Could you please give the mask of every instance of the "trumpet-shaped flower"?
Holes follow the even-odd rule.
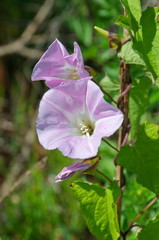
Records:
[[[81,80],[61,87],[60,86],[49,90],[45,93],[40,103],[37,121],[37,132],[40,143],[47,149],[49,150],[58,148],[66,157],[81,159],[90,158],[96,156],[102,138],[111,136],[120,126],[123,120],[123,115],[121,111],[108,103],[103,98],[103,94],[98,86],[94,82],[90,81]]]
[[[35,66],[33,70],[32,77],[31,77],[33,81],[38,80],[46,80],[46,85],[51,88],[63,84],[61,85],[66,84],[73,80],[77,80],[85,78],[88,80],[92,78],[91,77],[88,72],[84,69],[84,64],[82,54],[80,49],[77,43],[75,41],[74,46],[74,53],[70,55],[69,54],[66,49],[59,40],[56,39],[49,47],[48,49],[43,55]]]

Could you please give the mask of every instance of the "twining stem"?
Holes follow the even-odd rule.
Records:
[[[130,224],[128,230],[125,232],[124,233],[125,237],[129,232],[135,225],[134,223],[149,209],[159,198],[159,196],[158,196],[156,197],[149,202],[142,210],[134,219]]]
[[[121,46],[125,44],[126,43],[131,40],[131,36],[127,36],[121,43]]]
[[[103,89],[97,81],[93,80],[92,81],[96,83],[104,94],[106,94],[109,99],[117,105],[117,102],[112,98],[110,94]]]
[[[124,115],[124,119],[121,127],[119,131],[118,146],[118,150],[119,152],[122,145],[125,144],[126,140],[125,139],[127,138],[130,127],[129,119],[128,116],[129,96],[129,92],[131,84],[131,80],[129,70],[129,65],[127,64],[125,64],[123,60],[120,60],[120,94],[118,102],[118,106],[121,111],[122,111]],[[119,224],[120,226],[121,208],[122,195],[123,191],[125,182],[124,180],[123,167],[116,165],[116,180],[118,180],[119,187],[121,188],[121,194],[119,198],[117,203],[118,215]],[[127,90],[128,88],[128,92]]]
[[[126,95],[126,93],[128,93],[132,85],[131,82],[126,88],[120,95],[117,102],[118,106],[120,103],[120,102],[124,95]]]
[[[101,86],[100,89],[104,92],[102,93],[106,94],[109,99],[117,105],[117,102],[111,97],[109,93],[107,93]]]
[[[116,151],[119,152],[119,150],[110,143],[105,139],[103,138],[102,140],[108,145]]]
[[[106,175],[98,169],[96,169],[96,172],[103,176],[105,178],[111,183],[112,183],[112,180]]]

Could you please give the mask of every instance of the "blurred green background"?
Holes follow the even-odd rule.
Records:
[[[113,24],[119,14],[121,14],[121,6],[119,0],[73,0],[69,1],[61,0],[47,0],[44,5],[44,1],[40,0],[29,0],[25,1],[17,0],[8,0],[0,2],[0,21],[1,25],[0,38],[0,113],[1,117],[0,130],[0,196],[2,196],[13,187],[15,188],[4,200],[0,205],[0,239],[6,240],[90,240],[94,239],[90,234],[80,213],[79,206],[71,191],[70,184],[77,176],[62,183],[55,184],[54,179],[56,175],[64,166],[74,163],[74,161],[63,156],[58,150],[52,151],[45,151],[38,142],[35,129],[35,125],[39,102],[42,96],[47,89],[43,81],[35,82],[31,82],[31,73],[33,67],[41,55],[52,42],[57,38],[64,44],[70,53],[73,51],[73,42],[77,41],[81,48],[85,60],[85,64],[94,68],[97,73],[97,81],[102,80],[108,87],[108,91],[116,97],[119,90],[119,61],[116,56],[116,52],[109,48],[108,41],[100,36],[94,31],[93,26],[95,25],[120,34],[121,30]],[[133,176],[129,174],[130,182],[127,190],[125,194],[125,206],[123,210],[124,214],[122,221],[126,230],[128,222],[126,219],[128,217],[132,220],[144,205],[145,199],[150,200],[154,195],[137,183]],[[3,46],[17,41],[31,22],[41,7],[44,11],[47,5],[54,3],[48,12],[46,17],[23,47],[16,50],[16,46],[12,46],[12,52],[8,50],[10,46]],[[115,153],[109,146],[102,144],[99,150],[102,157],[99,168],[110,177],[114,176],[115,169],[113,161]],[[150,106],[146,114],[150,120],[158,118],[159,91],[156,87],[152,87],[150,94]],[[28,174],[25,172],[45,156],[49,157],[46,163],[42,169],[36,165]],[[104,185],[104,179],[98,175],[96,177],[84,176],[82,177],[93,182],[96,181]],[[22,174],[24,174],[19,184],[13,185]],[[140,202],[138,207],[134,207],[142,195],[144,200]],[[116,136],[110,140],[115,144]],[[133,201],[134,205],[129,203],[129,199]],[[135,239],[133,234],[129,239]],[[156,206],[153,206],[155,214]]]

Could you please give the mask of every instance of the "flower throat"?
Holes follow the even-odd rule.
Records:
[[[92,135],[94,130],[94,128],[90,122],[88,123],[87,121],[87,123],[83,120],[81,124],[80,122],[80,130],[82,134],[82,135],[86,135],[88,137]]]

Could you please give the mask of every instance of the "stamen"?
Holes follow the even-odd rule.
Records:
[[[79,75],[78,74],[78,70],[76,69],[74,69],[70,75],[69,78],[73,80],[77,80],[80,79]]]
[[[88,137],[92,135],[93,134],[93,130],[94,130],[92,125],[90,124],[92,123],[85,123],[83,120],[81,124],[80,122],[80,127],[81,125],[80,130],[82,133],[82,134],[87,136]]]

